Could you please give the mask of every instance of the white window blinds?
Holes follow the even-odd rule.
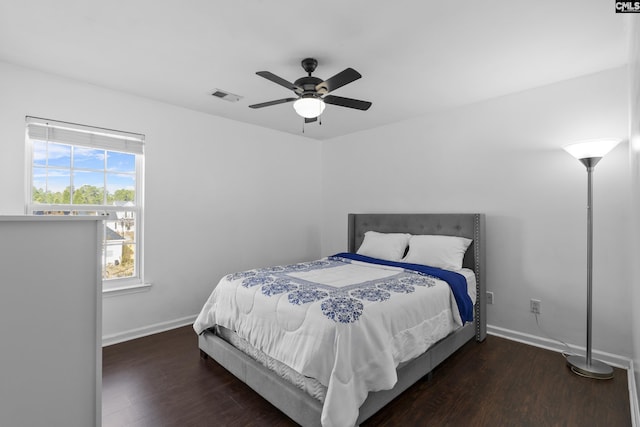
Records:
[[[28,138],[37,140],[79,145],[89,147],[135,154],[143,154],[144,142],[144,135],[108,129],[102,129],[75,124],[26,116]]]

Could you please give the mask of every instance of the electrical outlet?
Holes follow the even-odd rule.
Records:
[[[538,314],[542,313],[541,312],[540,310],[541,302],[541,301],[536,299],[531,299],[530,302],[530,309],[531,313]]]
[[[489,291],[487,291],[486,294],[486,303],[489,304],[493,304],[494,302],[494,293]]]

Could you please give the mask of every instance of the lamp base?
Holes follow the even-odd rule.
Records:
[[[589,378],[600,379],[613,379],[613,368],[606,364],[598,360],[592,359],[590,364],[587,362],[586,357],[573,355],[566,358],[567,365],[571,368],[571,371],[578,375]]]

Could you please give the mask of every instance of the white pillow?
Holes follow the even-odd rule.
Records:
[[[402,261],[406,263],[420,264],[450,270],[461,270],[462,264],[465,252],[471,243],[472,239],[454,236],[434,235],[412,235],[409,242],[409,251],[406,257]]]
[[[381,233],[373,231],[367,231],[364,236],[364,240],[357,251],[358,254],[375,258],[392,261],[400,261],[404,255],[411,235],[404,233]]]

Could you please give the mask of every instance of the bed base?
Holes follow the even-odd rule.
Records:
[[[354,252],[361,242],[365,231],[372,230],[383,232],[404,232],[412,234],[432,234],[455,235],[474,239],[463,260],[463,266],[473,269],[476,275],[476,285],[477,299],[474,309],[474,322],[466,324],[432,346],[425,353],[398,369],[398,381],[392,389],[369,393],[368,397],[360,408],[357,424],[362,423],[416,382],[426,375],[466,343],[474,338],[480,342],[486,339],[486,299],[484,241],[484,214],[349,214],[348,221],[349,236],[348,245],[349,251]],[[296,422],[304,427],[321,426],[322,403],[271,371],[210,331],[205,331],[199,338],[199,347],[204,358],[209,356]]]
[[[301,426],[310,427],[320,427],[322,403],[271,371],[209,330],[199,336],[199,346],[203,359],[210,357]],[[428,374],[454,352],[476,336],[473,324],[469,324],[457,330],[434,345],[429,350],[398,369],[398,381],[392,389],[369,393],[368,397],[360,408],[357,424],[362,423],[420,379]]]

